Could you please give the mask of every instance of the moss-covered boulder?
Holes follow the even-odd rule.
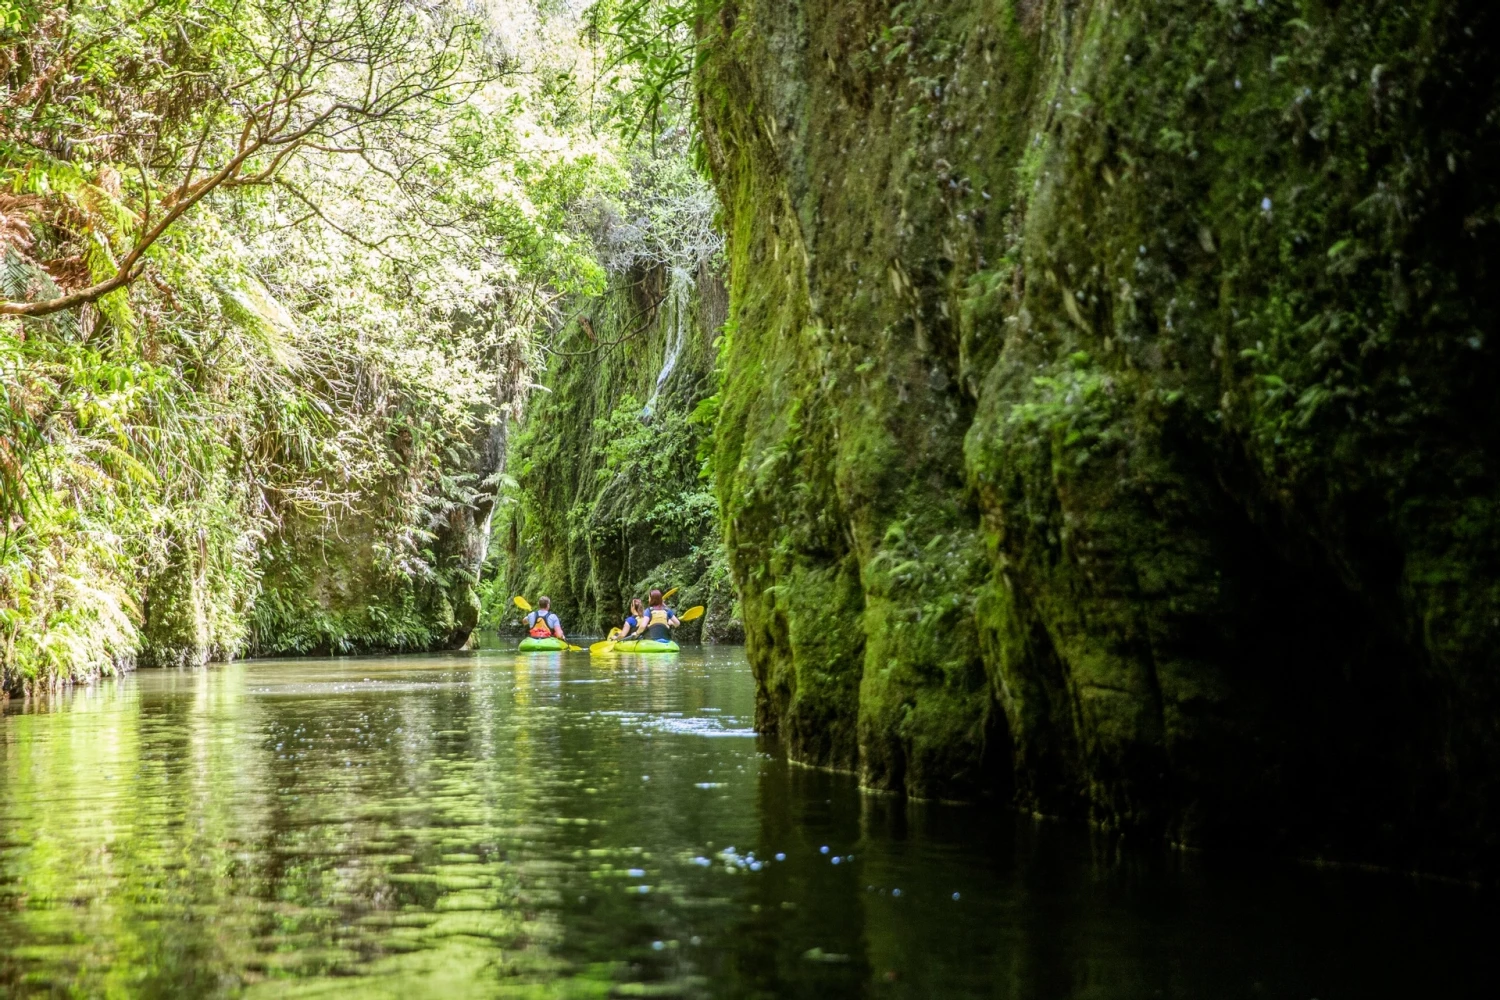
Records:
[[[1495,254],[1499,228],[1496,12],[1483,2],[1160,0],[907,0],[729,0],[701,24],[700,95],[706,154],[727,209],[732,292],[715,468],[729,552],[761,693],[760,722],[807,762],[859,769],[866,784],[934,798],[1013,793],[1021,807],[1199,843],[1256,842],[1309,853],[1468,872],[1486,868],[1496,842],[1483,821],[1500,773],[1500,565]]]

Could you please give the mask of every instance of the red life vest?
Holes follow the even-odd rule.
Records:
[[[550,610],[539,610],[533,613],[536,616],[529,630],[530,637],[540,639],[552,637],[552,630],[548,623],[547,618],[551,614]]]

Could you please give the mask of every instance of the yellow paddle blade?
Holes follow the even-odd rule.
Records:
[[[680,622],[686,622],[697,619],[703,615],[705,611],[704,606],[694,606],[678,616]]]
[[[524,612],[529,612],[533,610],[532,607],[524,597],[520,596],[515,596],[513,599],[513,604]]]
[[[605,640],[592,644],[589,648],[590,654],[603,654],[611,652],[614,648],[616,644],[614,640]]]
[[[675,587],[663,593],[662,598],[663,602],[671,598],[681,588]]]
[[[582,651],[582,647],[577,645],[570,644],[566,647],[568,651],[575,652]]]

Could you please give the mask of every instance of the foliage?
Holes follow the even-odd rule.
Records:
[[[718,224],[718,201],[713,189],[691,161],[687,131],[680,130],[667,137],[652,154],[638,149],[625,152],[630,182],[622,191],[592,200],[585,207],[586,224],[596,244],[601,261],[611,274],[623,280],[653,268],[692,270],[704,262],[717,261],[723,250],[723,237]]]
[[[151,247],[208,194],[227,189],[283,183],[283,168],[309,149],[361,156],[383,170],[411,195],[421,195],[427,134],[496,75],[478,50],[479,24],[442,5],[426,10],[395,0],[236,0],[226,3],[116,3],[93,7],[38,7],[31,31],[21,33],[12,51],[17,86],[0,116],[5,141],[20,162],[40,157],[68,161],[86,174],[96,165],[107,165],[96,186],[108,196],[112,226],[90,226],[86,278],[59,296],[0,303],[0,314],[40,315],[94,302],[144,275]],[[20,192],[33,189],[24,167],[15,184]]]
[[[605,113],[633,142],[644,130],[653,146],[662,127],[690,127],[693,75],[698,63],[697,22],[718,6],[716,0],[597,0],[585,13],[587,36],[604,53],[597,87],[604,92]]]
[[[548,3],[381,0],[106,0],[86,5],[33,0],[6,5],[0,44],[0,244],[3,248],[0,426],[0,610],[4,616],[3,688],[14,689],[145,661],[182,664],[242,652],[415,648],[461,640],[479,602],[473,554],[501,479],[496,442],[521,414],[569,313],[631,275],[694,270],[719,252],[714,194],[690,163],[694,4],[599,4],[581,16]],[[651,509],[674,530],[701,534],[712,513],[703,501],[675,508],[663,492]],[[650,136],[625,124],[651,119]]]
[[[582,521],[591,524],[608,509],[600,507],[612,483],[635,483],[629,511],[609,510],[615,519],[623,517],[666,543],[681,538],[699,538],[712,530],[718,508],[703,467],[695,475],[684,459],[693,459],[695,448],[684,447],[701,435],[692,424],[693,411],[665,407],[649,422],[642,420],[642,401],[627,392],[609,415],[594,420],[594,434],[602,443],[603,464],[595,472],[597,483],[605,489],[587,506]]]
[[[693,72],[698,58],[696,23],[716,5],[710,0],[599,0],[584,10],[581,29],[591,57],[589,117],[594,127],[608,130],[620,137],[622,158],[630,174],[623,189],[590,205],[586,223],[611,274],[622,276],[654,267],[675,267],[691,270],[720,253],[723,242],[717,221],[718,203],[715,191],[698,169],[694,148],[699,138],[694,107]]]
[[[581,132],[561,132],[547,96],[557,79],[519,74],[518,49],[502,35],[508,4],[491,5],[489,21],[467,6],[372,0],[266,0],[208,5],[128,1],[81,5],[37,3],[7,6],[0,62],[6,85],[0,110],[0,279],[13,316],[0,329],[0,621],[5,689],[125,665],[141,650],[168,663],[256,649],[427,645],[457,634],[472,576],[462,551],[496,485],[485,442],[492,427],[517,413],[539,355],[532,339],[554,319],[558,298],[603,287],[592,238],[570,220],[625,182],[609,146]],[[336,566],[353,567],[335,588]]]

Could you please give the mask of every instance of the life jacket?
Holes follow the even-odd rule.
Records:
[[[670,639],[670,627],[667,623],[670,617],[674,617],[670,609],[664,606],[659,608],[653,607],[647,609],[644,620],[647,625],[643,638],[652,640],[663,641]]]
[[[540,639],[552,637],[552,629],[548,622],[548,618],[552,616],[551,610],[538,610],[533,612],[528,616],[529,632],[530,637]]]

